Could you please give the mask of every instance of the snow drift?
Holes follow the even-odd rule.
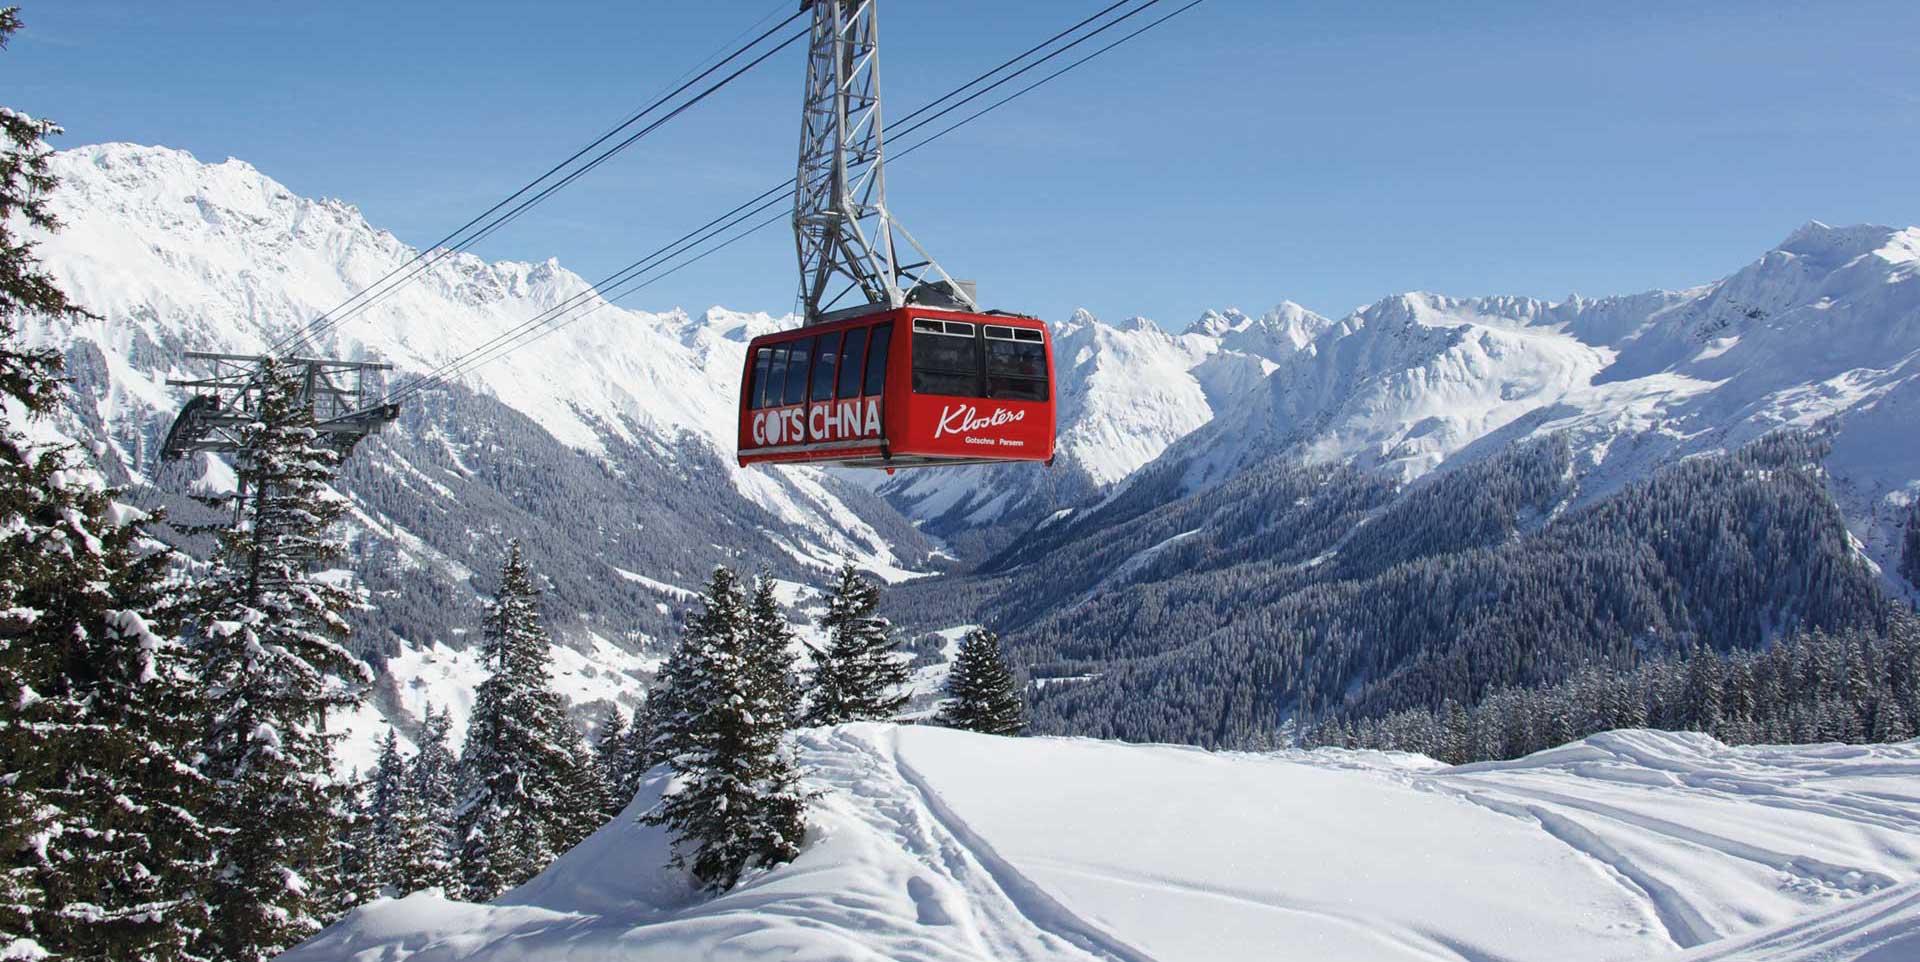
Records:
[[[291,962],[506,960],[764,959],[976,962],[1038,959],[1219,962],[1279,958],[1437,962],[1441,960],[1616,960],[1666,958],[1723,962],[1893,962],[1920,948],[1920,745],[1729,748],[1703,735],[1613,731],[1519,761],[1445,768],[1419,756],[1329,751],[1258,756],[1068,739],[999,739],[930,728],[857,725],[799,733],[797,743],[821,794],[804,854],[718,898],[700,898],[665,864],[665,836],[632,820],[659,791],[653,782],[621,817],[496,905],[461,904],[428,892],[366,906],[285,957]]]

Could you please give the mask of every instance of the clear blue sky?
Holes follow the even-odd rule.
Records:
[[[955,275],[978,278],[987,303],[1057,318],[1082,305],[1112,320],[1141,313],[1177,329],[1209,306],[1261,310],[1286,297],[1335,315],[1399,290],[1592,296],[1706,282],[1750,261],[1804,220],[1920,224],[1920,3],[1286,3],[1269,0],[1213,0],[891,169],[893,208]],[[774,8],[770,0],[654,2],[271,3],[26,0],[26,29],[0,58],[0,102],[64,122],[67,144],[120,140],[185,147],[206,161],[239,156],[304,194],[344,197],[408,242],[429,243],[597,134]],[[700,106],[482,246],[487,257],[547,258],[596,278],[792,174],[802,65],[796,48]],[[897,116],[1103,4],[1094,0],[887,0],[882,7],[886,96]],[[633,306],[788,310],[796,283],[790,234],[775,228],[640,294]]]

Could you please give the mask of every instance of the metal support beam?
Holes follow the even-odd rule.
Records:
[[[816,323],[834,310],[871,305],[890,308],[921,301],[977,312],[972,292],[954,281],[893,217],[886,204],[883,127],[880,91],[876,0],[807,0],[801,7],[813,9],[793,223],[801,272],[801,296],[807,323]]]

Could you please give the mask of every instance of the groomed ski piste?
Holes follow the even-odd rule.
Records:
[[[653,777],[625,813],[533,880],[489,906],[452,902],[430,892],[369,904],[284,957],[289,962],[796,960],[803,962],[1016,962],[1020,960],[1470,962],[1674,959],[1678,962],[1913,962],[1920,959],[1920,741],[1878,746],[1729,747],[1703,735],[1631,730],[1607,733],[1520,760],[1449,768],[1420,756],[1327,750],[1259,755],[1057,738],[1003,739],[926,727],[863,724],[800,732],[795,739],[818,797],[804,854],[717,897],[700,897],[667,863],[666,835],[635,820],[665,783]]]

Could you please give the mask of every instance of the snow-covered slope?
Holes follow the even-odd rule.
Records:
[[[1421,757],[1342,752],[1256,756],[1066,739],[1006,740],[936,729],[865,725],[800,733],[799,747],[822,794],[802,857],[715,899],[697,897],[665,863],[664,836],[631,820],[659,791],[654,781],[628,811],[542,875],[489,907],[448,902],[431,893],[369,905],[285,957],[291,962],[567,959],[742,959],[1201,962],[1286,958],[1392,962],[1685,959],[1760,962],[1892,962],[1920,936],[1920,745],[1731,749],[1703,736],[1634,731],[1610,733],[1514,762],[1445,769]]]

